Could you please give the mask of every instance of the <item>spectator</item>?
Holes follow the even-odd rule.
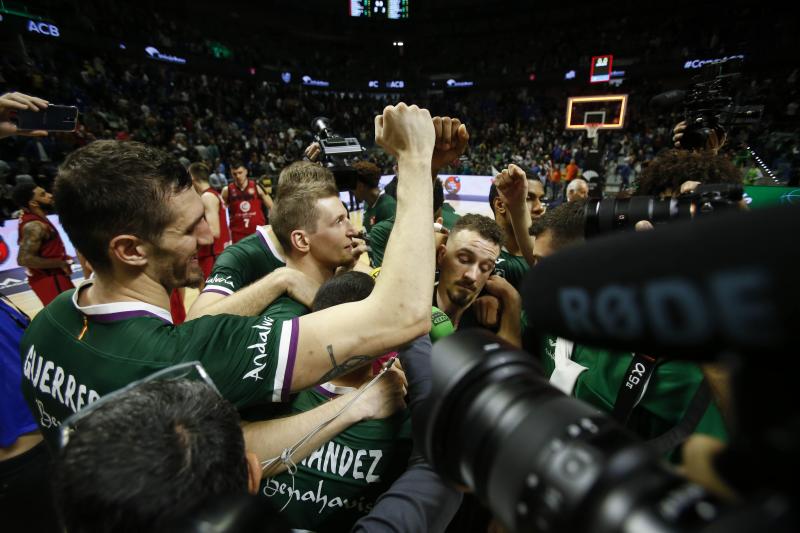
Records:
[[[580,178],[576,178],[569,182],[567,189],[567,202],[572,202],[580,200],[584,200],[588,199],[589,189],[587,182]]]
[[[30,322],[30,318],[4,297],[0,295],[0,396],[2,400],[0,404],[0,507],[3,511],[2,519],[4,530],[13,531],[31,530],[35,531],[54,532],[59,530],[56,514],[51,501],[49,484],[50,456],[36,422],[26,404],[19,386],[22,376],[22,368],[19,356],[19,344],[24,330]],[[30,513],[31,502],[36,502],[36,513]]]

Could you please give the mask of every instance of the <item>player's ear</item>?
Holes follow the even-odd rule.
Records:
[[[505,214],[506,210],[505,205],[502,199],[498,195],[493,201],[494,205],[493,206],[496,213],[501,215]]]
[[[309,235],[303,230],[295,230],[290,234],[290,239],[292,247],[302,253],[308,253],[310,250],[310,244]]]
[[[115,236],[110,242],[108,251],[109,255],[112,259],[127,265],[134,266],[142,266],[146,265],[152,250],[152,245],[133,235],[124,234]]]
[[[436,255],[436,259],[437,267],[440,266],[445,256],[446,252],[447,245],[443,243],[444,244],[440,244],[437,248]]]

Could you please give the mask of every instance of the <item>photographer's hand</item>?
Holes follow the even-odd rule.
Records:
[[[433,122],[436,135],[436,139],[432,161],[432,173],[436,173],[440,169],[450,164],[463,154],[466,149],[469,138],[469,134],[465,125],[457,118],[443,117],[433,117]]]
[[[14,135],[37,137],[47,136],[48,132],[43,130],[23,131],[19,131],[17,125],[10,121],[11,116],[15,111],[22,110],[26,110],[39,111],[47,108],[49,104],[46,100],[16,92],[3,94],[0,98],[0,138],[3,138]]]
[[[725,131],[721,128],[717,129],[713,129],[708,136],[705,149],[712,151],[716,155],[724,144],[727,138]],[[673,141],[675,148],[682,148],[681,141],[687,128],[687,124],[685,121],[681,121],[673,128]]]
[[[319,142],[313,142],[304,150],[304,154],[306,158],[313,162],[316,162],[318,158],[321,153],[321,148]]]

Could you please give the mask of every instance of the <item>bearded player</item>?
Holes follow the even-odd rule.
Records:
[[[31,183],[24,183],[16,186],[13,192],[13,199],[23,212],[19,225],[19,243],[18,264],[26,268],[29,284],[44,306],[48,305],[58,294],[74,287],[70,278],[72,270],[64,244],[56,228],[47,218],[47,212],[53,210],[54,203],[53,196],[42,188]]]

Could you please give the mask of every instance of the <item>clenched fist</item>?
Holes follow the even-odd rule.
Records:
[[[495,184],[504,202],[508,205],[524,205],[527,199],[528,187],[527,178],[525,172],[519,167],[511,163],[509,167],[496,176],[494,184]]]
[[[395,106],[387,106],[381,115],[375,116],[375,139],[377,144],[381,146],[389,153],[399,159],[407,157],[430,161],[433,154],[435,135],[434,125],[430,113],[425,109],[421,109],[415,105],[408,106],[402,102]]]

